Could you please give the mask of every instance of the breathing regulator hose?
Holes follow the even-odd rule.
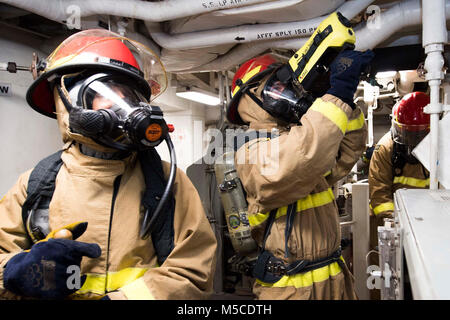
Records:
[[[176,167],[177,169],[176,161],[176,157],[174,145],[168,133],[164,139],[170,152],[170,171],[168,180],[165,189],[161,198],[151,218],[148,210],[146,211],[140,231],[140,235],[141,239],[148,239],[149,234],[153,232],[157,221],[168,199],[174,183],[176,175]]]

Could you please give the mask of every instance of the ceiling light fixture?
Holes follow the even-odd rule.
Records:
[[[212,106],[216,106],[220,104],[220,100],[217,94],[201,89],[194,87],[179,87],[176,91],[176,95],[182,98],[188,99],[199,103],[206,104]]]

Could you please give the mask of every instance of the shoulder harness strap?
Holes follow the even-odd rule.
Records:
[[[406,163],[406,159],[400,151],[399,148],[398,144],[394,142],[393,145],[393,149],[391,161],[392,162],[392,166],[393,176],[401,176],[403,172],[403,169]]]
[[[27,188],[27,197],[22,207],[22,216],[23,222],[28,234],[33,242],[43,239],[50,231],[48,216],[49,212],[49,205],[55,189],[56,176],[60,169],[63,162],[61,158],[62,149],[40,161],[33,170],[30,175]],[[159,200],[164,190],[166,182],[160,157],[154,148],[138,154],[145,181],[146,187],[142,200],[145,209],[153,212],[156,208]],[[167,215],[161,215],[161,217],[156,223],[155,231],[151,234],[152,240],[157,256],[159,265],[163,263],[174,247],[174,227],[173,223],[175,206],[175,201],[172,194],[164,209]]]
[[[48,219],[48,215],[49,205],[54,192],[56,176],[62,164],[61,155],[63,150],[61,150],[41,160],[36,166],[31,173],[28,181],[27,192],[27,197],[22,207],[22,216],[23,222],[28,234],[33,242],[43,239],[50,231]]]
[[[323,267],[335,262],[339,264],[341,268],[344,268],[342,259],[340,259],[341,255],[341,247],[340,247],[330,255],[326,257],[312,261],[310,260],[297,260],[289,264],[285,264],[281,259],[277,258],[270,252],[265,249],[266,241],[276,218],[277,209],[273,209],[269,215],[265,230],[261,249],[257,259],[250,268],[252,276],[266,283],[274,283],[278,281],[284,276],[291,276],[296,274],[303,273]],[[287,218],[285,232],[285,257],[289,257],[288,246],[288,240],[292,231],[293,223],[296,211],[295,208],[296,203],[291,203],[287,209]]]

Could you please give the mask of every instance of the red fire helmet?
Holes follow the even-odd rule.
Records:
[[[147,99],[154,98],[167,87],[167,79],[165,70],[157,55],[149,48],[138,42],[104,29],[91,29],[78,32],[67,38],[44,60],[38,64],[38,76],[27,92],[27,101],[33,109],[47,116],[55,118],[55,111],[52,82],[65,75],[78,73],[84,70],[93,70],[97,72],[111,71],[132,79],[136,83],[136,87]]]
[[[401,144],[415,146],[424,138],[429,131],[430,123],[430,116],[423,111],[424,107],[430,103],[430,99],[428,95],[422,92],[413,92],[404,96],[392,109],[392,132],[394,141]]]
[[[227,117],[230,122],[235,124],[244,125],[245,123],[241,118],[238,113],[237,109],[241,95],[246,84],[253,82],[257,80],[261,80],[261,76],[265,70],[274,65],[278,63],[278,61],[273,55],[269,54],[265,54],[251,59],[242,64],[237,71],[232,81],[231,88],[232,98],[227,108]]]

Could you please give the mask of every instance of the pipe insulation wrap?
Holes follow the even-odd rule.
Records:
[[[409,0],[407,1],[400,2],[384,12],[380,13],[379,20],[371,24],[367,24],[362,28],[355,30],[356,36],[356,49],[362,51],[375,48],[379,44],[390,37],[398,31],[406,27],[418,25],[422,24],[422,8],[420,0]],[[445,11],[445,16],[448,20],[450,17],[450,1],[445,2],[445,10],[441,10],[443,15]],[[447,33],[445,28],[444,43],[447,39]]]
[[[425,47],[430,44],[437,43],[443,44],[447,42],[446,16],[448,4],[448,0],[446,5],[446,0],[428,0],[422,2],[423,6],[423,46]]]
[[[442,105],[440,102],[440,85],[444,77],[443,69],[444,63],[443,53],[445,44],[447,40],[446,17],[448,17],[448,8],[450,4],[444,0],[422,0],[423,10],[423,45],[427,54],[425,62],[426,76],[430,89],[430,104],[426,107],[425,111],[430,113],[430,137],[431,141],[430,148],[430,189],[434,190],[438,189],[439,155],[439,117],[442,110]]]
[[[233,8],[266,2],[275,0],[243,0],[235,1],[213,0],[169,0],[158,2],[149,2],[138,0],[123,0],[119,1],[111,0],[54,0],[50,1],[46,0],[0,0],[0,3],[8,4],[31,12],[55,21],[62,22],[66,20],[78,9],[81,17],[90,16],[96,14],[112,15],[151,21],[155,21],[160,22],[200,14],[217,10]]]
[[[198,67],[184,70],[177,71],[177,73],[208,72],[206,71],[220,71],[229,70],[233,67],[244,62],[253,57],[254,57],[271,48],[279,48],[297,50],[306,43],[309,37],[301,37],[303,38],[285,39],[281,39],[273,41],[261,41],[250,43],[246,43],[236,46],[226,54],[221,56],[215,60]],[[341,12],[347,19],[352,19],[375,0],[367,0],[361,1],[350,1],[336,10]],[[321,16],[319,23],[325,18]],[[316,18],[312,20],[319,20]]]
[[[217,16],[225,16],[239,14],[249,14],[262,12],[269,11],[276,9],[286,8],[295,5],[300,4],[306,0],[279,0],[277,1],[259,4],[254,5],[236,9],[235,8],[231,9],[226,9],[214,12],[213,14]]]
[[[268,40],[275,40],[291,38],[306,37],[311,36],[325,16],[318,17],[304,21],[281,23],[274,23],[247,25],[243,25],[235,27],[201,31],[189,32],[173,35],[168,34],[164,32],[151,32],[151,26],[146,23],[153,39],[157,43],[162,47],[166,49],[181,50],[215,46],[236,43],[236,44]],[[335,10],[341,12],[346,18],[350,19],[367,7],[374,0],[352,0],[345,3]]]

